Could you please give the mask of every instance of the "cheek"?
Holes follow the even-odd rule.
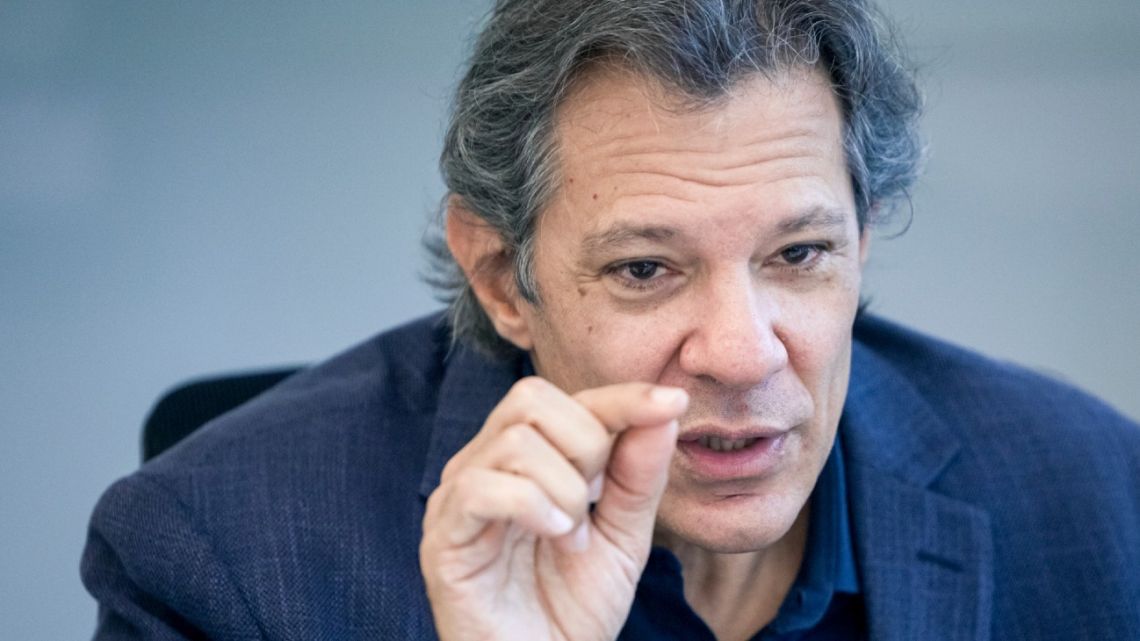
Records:
[[[586,326],[584,342],[578,344],[577,353],[586,352],[600,384],[632,381],[661,382],[662,373],[678,349],[682,334],[680,324],[676,322],[676,317],[665,313],[654,313],[627,315],[605,310],[598,306]]]
[[[787,348],[791,367],[809,389],[817,403],[827,403],[830,397],[844,392],[849,367],[851,334],[854,318],[858,305],[858,276],[851,278],[853,283],[822,292],[820,296],[790,297],[783,302],[781,318],[775,331]]]
[[[850,320],[854,315],[838,314],[833,309],[830,314],[819,312],[792,316],[783,321],[776,331],[786,346],[793,368],[803,374],[816,373],[822,374],[833,368],[836,363],[842,360],[845,345],[849,340],[851,329]]]
[[[533,358],[540,373],[566,391],[573,392],[614,383],[634,381],[660,382],[661,373],[676,350],[680,335],[676,322],[668,323],[667,319],[677,317],[662,310],[635,315],[620,313],[600,299],[604,294],[595,291],[581,292],[574,289],[565,297],[546,296],[543,309],[531,313],[529,321],[534,339]]]

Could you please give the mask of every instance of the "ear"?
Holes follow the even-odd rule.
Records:
[[[460,197],[453,194],[448,197],[446,213],[446,240],[450,251],[463,271],[481,306],[492,322],[498,334],[524,351],[529,351],[533,344],[526,319],[520,312],[522,306],[529,304],[518,294],[514,278],[512,261],[498,232],[469,209]]]

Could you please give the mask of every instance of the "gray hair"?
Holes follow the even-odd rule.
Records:
[[[844,116],[844,145],[860,229],[879,221],[916,179],[923,154],[916,123],[923,102],[886,22],[867,0],[498,0],[476,42],[468,69],[458,88],[441,158],[441,170],[449,192],[500,235],[513,266],[517,291],[526,301],[539,305],[539,292],[533,276],[534,237],[538,216],[558,185],[554,112],[584,71],[601,61],[613,61],[657,81],[695,109],[717,104],[742,79],[758,73],[770,75],[795,67],[818,67],[828,74]],[[446,245],[440,224],[425,240],[436,271],[428,277],[448,306],[454,340],[465,341],[490,354],[504,354],[514,349],[496,332]]]

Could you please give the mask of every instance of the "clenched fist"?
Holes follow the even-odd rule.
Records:
[[[520,380],[494,409],[478,434],[445,467],[440,485],[428,500],[419,556],[438,633],[442,641],[537,640],[610,641],[616,637],[629,613],[638,580],[648,557],[655,518],[677,436],[677,421],[689,401],[684,390],[641,383],[611,385],[569,395],[539,377]]]

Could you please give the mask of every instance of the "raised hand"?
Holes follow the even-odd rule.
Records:
[[[518,382],[493,411],[477,436],[445,466],[440,485],[428,500],[420,558],[438,633],[442,641],[507,639],[597,641],[614,639],[625,621],[650,548],[654,522],[677,437],[677,421],[689,401],[683,390],[640,383],[618,384],[568,395],[543,379],[532,377]],[[591,514],[588,504],[598,501]]]

